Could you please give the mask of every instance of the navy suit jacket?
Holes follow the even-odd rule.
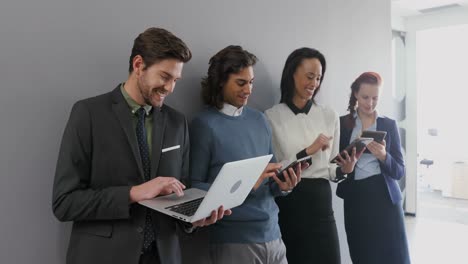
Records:
[[[401,149],[400,138],[397,125],[395,121],[386,117],[377,117],[377,131],[387,131],[386,139],[386,148],[387,156],[384,162],[379,162],[381,171],[386,183],[389,196],[393,204],[400,202],[402,198],[401,192],[397,181],[403,177],[405,173],[405,165]],[[353,128],[346,126],[348,116],[340,116],[340,152],[346,148],[349,144]],[[347,179],[339,183],[337,189],[337,196],[346,199],[346,196],[352,186],[351,181],[354,181],[354,171],[348,175]]]

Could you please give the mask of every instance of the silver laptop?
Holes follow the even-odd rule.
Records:
[[[233,208],[242,204],[259,178],[271,159],[273,155],[266,155],[258,157],[231,162],[225,163],[219,172],[215,180],[208,191],[201,190],[196,188],[191,188],[184,191],[184,196],[178,197],[174,194],[157,197],[152,199],[139,202],[140,204],[186,222],[194,222],[210,216],[212,211],[217,209],[222,205],[225,210]]]

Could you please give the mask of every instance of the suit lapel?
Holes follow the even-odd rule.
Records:
[[[120,90],[120,84],[113,92],[113,96],[114,104],[111,106],[118,119],[122,128],[124,131],[134,156],[140,173],[140,177],[144,180],[144,175],[143,168],[139,151],[137,143],[136,135],[132,119],[132,115],[127,103],[123,97]]]
[[[342,148],[344,149],[346,146],[350,144],[350,138],[352,133],[352,129],[346,128],[347,127],[343,128],[343,134],[344,140],[343,144],[344,143]]]
[[[155,178],[157,176],[157,172],[161,155],[161,151],[163,147],[164,132],[166,125],[166,115],[164,109],[164,105],[161,109],[157,108],[153,108],[153,119],[152,142],[152,147],[151,170],[151,178]]]
[[[345,138],[345,142],[344,147],[346,147],[349,143],[350,145],[350,141],[353,129],[347,128],[345,128],[345,134],[344,132]],[[348,177],[350,180],[354,180],[354,171],[348,175]]]
[[[353,129],[346,126],[346,122],[343,118],[342,121],[340,124],[340,151],[344,150],[350,143],[350,139],[352,132]],[[354,180],[354,172],[347,175],[349,180]],[[344,181],[347,183],[348,183],[348,181]],[[348,116],[344,117],[347,118],[347,117]],[[346,185],[341,185],[344,186]]]
[[[379,117],[378,116],[377,121],[376,130],[379,131],[383,131],[383,126],[382,128],[383,124],[382,123],[383,119]]]

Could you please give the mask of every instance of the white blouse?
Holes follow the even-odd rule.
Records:
[[[339,153],[340,129],[339,115],[329,107],[313,104],[308,114],[302,113],[295,115],[291,109],[285,104],[281,103],[272,107],[265,112],[271,126],[273,135],[273,146],[276,159],[284,165],[287,165],[296,159],[296,154],[312,144],[321,132],[326,136],[330,136],[334,137],[330,141],[330,147],[324,151],[320,150],[312,155],[312,165],[302,173],[302,178],[322,178],[332,180],[336,179],[336,171],[337,165],[329,161]]]

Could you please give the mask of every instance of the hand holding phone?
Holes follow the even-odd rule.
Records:
[[[297,165],[300,164],[302,165],[300,166],[307,166],[308,163],[309,167],[312,163],[312,160],[310,156],[307,156],[305,157],[294,161],[286,167],[280,170],[276,173],[277,178],[284,182],[285,180],[283,173],[284,171],[288,172],[289,168],[292,168],[296,174],[297,172]]]

